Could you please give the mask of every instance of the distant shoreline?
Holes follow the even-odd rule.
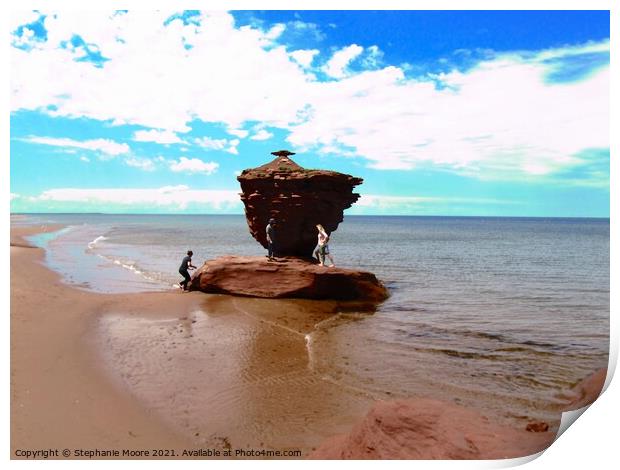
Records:
[[[349,218],[408,218],[435,219],[439,218],[462,219],[496,219],[537,220],[592,220],[609,221],[611,217],[575,216],[489,216],[467,215],[412,215],[378,214],[367,215],[359,214],[345,214],[345,220]],[[40,215],[47,216],[54,215],[58,216],[67,215],[79,215],[124,216],[164,216],[168,217],[197,216],[226,216],[245,217],[244,213],[141,213],[107,212],[18,212],[14,213],[10,213],[10,217],[21,216],[33,216]]]

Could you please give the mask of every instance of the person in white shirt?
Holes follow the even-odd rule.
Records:
[[[316,227],[318,231],[318,238],[317,247],[314,253],[315,256],[321,265],[321,266],[325,266],[325,257],[327,256],[331,263],[331,267],[335,266],[334,260],[330,253],[328,244],[329,240],[329,236],[321,224],[317,224]]]

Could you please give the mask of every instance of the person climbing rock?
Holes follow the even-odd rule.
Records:
[[[189,290],[188,285],[191,280],[188,270],[191,269],[195,269],[196,267],[192,265],[191,260],[192,255],[193,257],[193,253],[190,249],[187,254],[183,259],[181,265],[179,269],[179,273],[184,277],[184,280],[180,282],[180,288],[184,291]]]

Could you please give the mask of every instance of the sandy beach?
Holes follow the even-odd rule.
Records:
[[[392,444],[386,446],[383,453],[339,449],[333,438],[356,430],[378,398],[367,390],[338,382],[336,366],[326,375],[325,365],[317,367],[317,350],[310,333],[334,326],[335,322],[357,321],[360,315],[347,317],[346,311],[355,305],[330,301],[256,299],[176,291],[127,294],[100,294],[69,286],[59,276],[44,265],[45,251],[30,245],[23,237],[44,231],[58,231],[62,226],[17,226],[11,228],[11,458],[65,458],[60,452],[67,448],[71,458],[339,458],[387,458]],[[485,429],[490,421],[475,410],[454,408],[469,436],[492,436],[480,446],[494,450],[475,454],[471,449],[440,451],[418,448],[399,454],[396,448],[394,457],[428,455],[422,458],[482,458],[515,457],[537,452],[553,441],[553,432],[530,433],[521,428],[501,426]],[[321,355],[346,368],[349,350],[346,340],[334,336],[332,343],[321,343]],[[596,396],[605,376],[603,371],[594,391],[581,395]],[[358,443],[368,439],[366,430],[363,438],[349,438]],[[389,432],[400,436],[399,424]],[[418,439],[407,439],[414,447]],[[433,406],[445,408],[441,401]]]
[[[91,328],[98,313],[116,302],[127,305],[127,299],[90,293],[71,288],[61,283],[60,277],[43,266],[43,250],[31,247],[22,237],[44,230],[50,231],[59,227],[19,227],[11,230],[11,456],[16,457],[17,450],[60,449],[132,449],[182,447],[189,444],[187,440],[164,425],[154,413],[140,404],[129,394],[116,387],[105,374],[95,351],[89,341]],[[176,296],[171,293],[146,297],[134,296],[130,307],[137,309],[147,309],[154,304],[182,312],[198,299],[193,296]]]
[[[177,459],[183,451],[253,449],[266,449],[307,453],[331,435],[344,432],[367,411],[373,401],[361,391],[347,390],[320,379],[309,372],[304,333],[332,313],[330,303],[283,301],[278,312],[272,311],[268,302],[174,291],[158,293],[110,295],[93,293],[70,287],[43,265],[44,250],[31,247],[22,237],[43,231],[54,231],[61,227],[40,227],[12,227],[11,238],[11,454],[14,459],[17,451],[45,449],[130,450],[174,449]],[[264,305],[264,317],[256,318],[247,311],[260,312]],[[287,316],[286,322],[274,322],[275,317]]]

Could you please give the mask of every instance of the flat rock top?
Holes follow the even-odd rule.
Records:
[[[328,170],[312,169],[306,169],[299,165],[286,155],[278,155],[277,157],[268,163],[255,168],[245,169],[237,178],[239,181],[248,180],[270,178],[277,176],[289,179],[304,179],[320,177],[328,177],[347,181],[353,186],[361,184],[363,179],[346,174]]]
[[[223,256],[206,262],[196,270],[190,285],[190,290],[198,290],[208,293],[218,293],[267,298],[296,298],[375,301],[380,302],[386,299],[389,294],[384,285],[371,272],[335,267],[322,266],[307,259],[292,257],[278,258],[275,262],[263,257]]]
[[[352,269],[339,267],[323,266],[310,260],[297,257],[279,257],[274,261],[270,261],[265,257],[261,257],[226,255],[205,262],[203,266],[211,266],[248,269],[255,269],[261,271],[269,271],[290,270],[310,272],[314,274],[325,274],[336,273],[344,275],[367,274],[372,274],[366,271]]]

